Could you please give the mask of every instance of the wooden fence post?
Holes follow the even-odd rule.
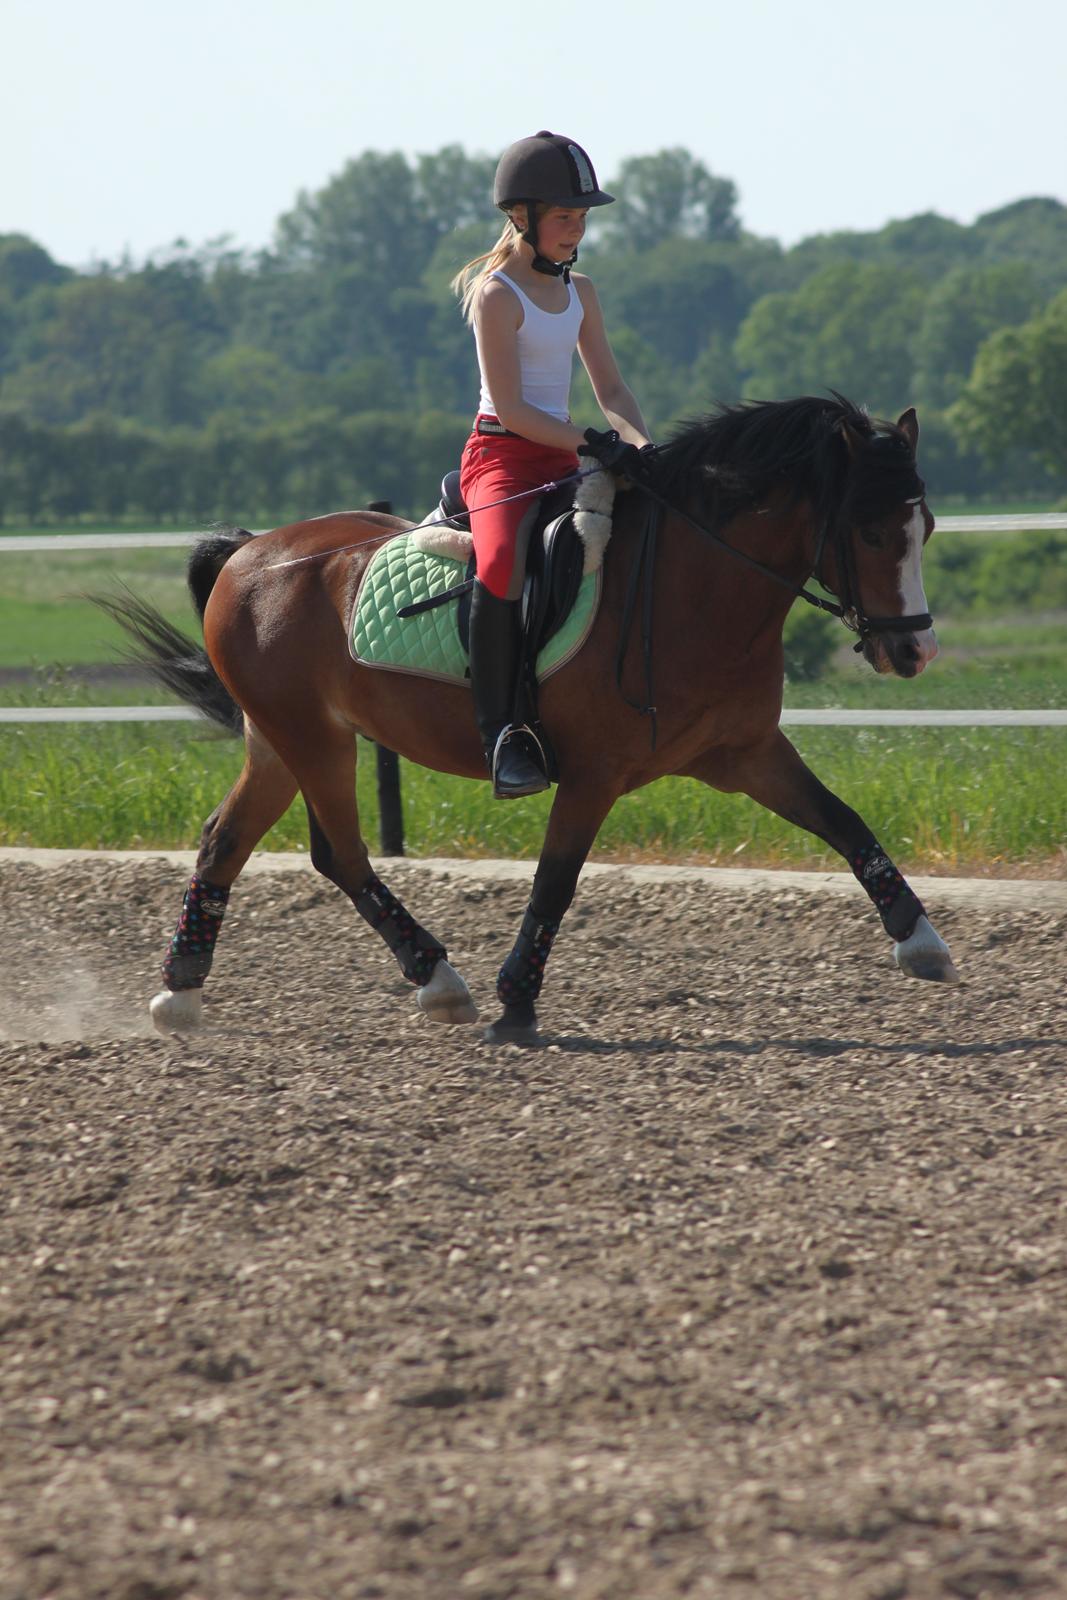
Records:
[[[376,745],[380,848],[382,856],[404,856],[404,833],[398,757],[394,751]]]

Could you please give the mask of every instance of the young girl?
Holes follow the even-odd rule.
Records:
[[[589,455],[608,468],[637,470],[637,451],[649,444],[647,429],[635,398],[622,379],[609,346],[596,293],[588,277],[571,273],[590,207],[611,204],[614,197],[600,190],[588,154],[568,137],[543,131],[509,146],[497,165],[493,201],[509,218],[494,248],[462,269],[453,284],[475,333],[481,379],[479,410],[462,458],[461,488],[470,512],[477,567],[470,616],[470,669],[475,710],[496,797],[513,799],[548,787],[540,745],[528,728],[513,723],[520,638],[520,609],[527,545],[538,497],[508,498],[578,470],[578,454]],[[610,431],[580,430],[570,421],[568,405],[573,353],[577,348]]]

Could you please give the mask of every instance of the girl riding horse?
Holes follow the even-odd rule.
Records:
[[[533,730],[515,722],[520,637],[520,610],[527,546],[538,503],[527,493],[552,480],[574,475],[581,454],[615,470],[638,470],[638,450],[649,445],[648,432],[635,398],[623,380],[610,349],[597,296],[590,278],[572,272],[590,208],[613,203],[613,196],[601,190],[586,151],[566,136],[543,131],[509,146],[497,165],[493,200],[509,219],[492,250],[466,265],[452,282],[475,333],[481,383],[478,414],[462,456],[461,489],[470,512],[477,567],[470,612],[470,669],[474,708],[497,798],[516,798],[548,788],[543,752]],[[577,348],[610,429],[583,433],[570,421],[569,396],[573,355]]]
[[[818,781],[781,730],[783,623],[797,593],[847,622],[873,669],[912,679],[937,653],[921,577],[921,553],[934,525],[915,458],[919,424],[911,408],[895,422],[877,422],[839,395],[731,406],[681,428],[632,492],[618,496],[596,620],[582,649],[543,684],[539,709],[558,761],[559,779],[526,914],[496,982],[502,1013],[484,1036],[494,1042],[535,1042],[538,1036],[536,1008],[550,952],[598,829],[617,799],[671,773],[749,797],[826,842],[845,858],[891,939],[898,968],[914,978],[958,982],[951,956],[915,895],[863,818]],[[182,1032],[203,1022],[202,991],[231,888],[258,842],[300,792],[307,806],[312,864],[343,891],[391,950],[426,1016],[441,1023],[472,1023],[478,1010],[442,944],[390,892],[371,864],[354,793],[358,731],[427,767],[474,778],[485,769],[465,684],[379,670],[352,658],[347,641],[357,590],[374,553],[406,532],[408,524],[377,512],[341,512],[280,528],[259,538],[237,529],[202,540],[190,560],[190,585],[204,625],[204,650],[132,595],[105,602],[161,681],[222,725],[245,732],[245,769],[207,822],[151,1015],[162,1032]],[[813,575],[836,599],[828,602],[803,587]],[[643,938],[639,917],[618,938]],[[649,521],[648,504],[661,508],[660,532]]]

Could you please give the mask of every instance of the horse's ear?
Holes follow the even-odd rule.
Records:
[[[897,425],[906,436],[914,453],[917,449],[919,434],[919,426],[915,407],[909,407],[898,419]]]

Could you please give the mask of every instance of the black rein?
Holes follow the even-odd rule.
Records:
[[[780,585],[813,606],[841,620],[848,629],[859,636],[855,649],[861,650],[866,640],[876,633],[921,631],[932,627],[933,619],[930,612],[896,617],[872,617],[864,612],[860,603],[851,541],[834,525],[835,553],[846,594],[843,602],[828,601],[804,588],[807,578],[798,584],[728,543],[712,530],[664,498],[645,481],[634,481],[634,487],[646,495],[663,510],[671,512],[732,557]],[[830,525],[827,521],[820,531],[810,576],[814,575],[820,583],[819,571],[830,532]]]

